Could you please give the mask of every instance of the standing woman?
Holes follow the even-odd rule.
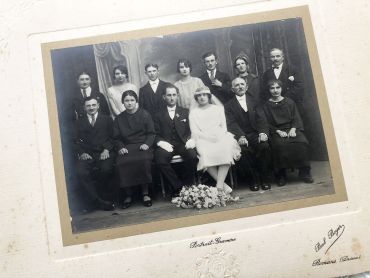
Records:
[[[299,177],[306,183],[312,183],[313,181],[310,171],[310,166],[308,150],[308,141],[303,132],[303,124],[296,105],[294,101],[289,98],[282,96],[282,82],[278,80],[272,80],[267,83],[271,95],[270,99],[264,104],[263,108],[269,127],[273,157],[274,169],[276,173],[278,186],[282,186],[286,184],[286,168],[299,168]]]
[[[137,95],[138,90],[135,85],[128,82],[128,72],[127,68],[122,65],[119,65],[113,68],[113,86],[108,88],[107,95],[111,107],[113,119],[117,116],[126,109],[125,108],[121,100],[123,92],[130,90],[134,91]]]
[[[203,87],[196,90],[194,95],[197,105],[193,105],[189,117],[189,121],[192,137],[195,141],[196,145],[196,149],[199,155],[198,170],[206,170],[215,181],[217,189],[222,192],[229,193],[233,190],[224,182],[230,167],[234,163],[234,159],[236,160],[240,158],[240,148],[237,142],[231,133],[227,132],[226,120],[223,107],[220,101],[212,95],[208,87]]]
[[[250,95],[254,97],[257,102],[260,102],[260,84],[258,76],[250,72],[250,66],[248,60],[249,58],[245,55],[240,55],[235,58],[234,63],[234,67],[236,71],[237,76],[244,79],[245,80],[248,87],[247,91]]]
[[[202,80],[199,78],[191,76],[192,66],[189,60],[185,59],[180,59],[177,63],[177,71],[180,75],[180,79],[173,84],[179,89],[179,94],[178,105],[184,108],[189,109],[194,96],[194,92],[199,88],[205,86]]]
[[[132,199],[132,188],[140,185],[143,197],[143,204],[148,207],[152,205],[148,190],[148,184],[152,182],[151,167],[153,156],[151,147],[154,141],[155,136],[154,125],[151,117],[147,111],[137,107],[138,99],[137,94],[133,91],[129,90],[122,93],[122,102],[126,110],[117,116],[114,123],[113,135],[118,153],[116,164],[120,180],[120,188],[125,192],[125,198],[121,206],[123,208],[127,208],[131,205]]]

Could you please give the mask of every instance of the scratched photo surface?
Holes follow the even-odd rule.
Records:
[[[58,181],[58,186],[65,188],[72,233],[76,234],[110,228],[127,227],[159,221],[203,215],[206,219],[207,214],[251,208],[303,199],[335,194],[331,169],[314,79],[302,18],[298,17],[260,23],[236,25],[228,24],[224,27],[201,30],[199,25],[192,26],[191,31],[125,39],[124,33],[121,40],[103,42],[98,39],[96,44],[80,44],[73,42],[71,47],[52,47],[49,51],[52,72],[53,88],[47,92],[48,98],[56,101],[56,112],[49,109],[49,113],[57,113],[57,123],[60,133],[61,160],[64,171],[64,181]],[[128,81],[139,89],[147,84],[148,80],[144,66],[149,63],[158,64],[159,79],[173,84],[181,78],[177,70],[177,60],[188,59],[192,64],[191,76],[200,77],[207,71],[201,55],[210,51],[217,53],[217,71],[223,72],[232,80],[239,74],[233,63],[237,56],[247,57],[249,72],[260,84],[256,88],[261,91],[264,74],[272,68],[271,53],[272,48],[281,48],[284,58],[284,64],[295,70],[287,73],[290,82],[300,83],[301,95],[297,105],[304,128],[304,133],[308,141],[308,153],[313,183],[306,183],[299,177],[297,168],[286,169],[286,186],[277,186],[277,178],[273,172],[270,190],[251,191],[248,177],[242,177],[234,165],[229,172],[225,182],[233,187],[232,196],[240,198],[224,206],[207,209],[184,209],[171,203],[171,190],[153,161],[152,166],[152,182],[149,186],[149,194],[152,200],[152,207],[143,206],[140,190],[133,190],[131,207],[124,209],[119,207],[119,173],[115,170],[112,174],[112,183],[100,185],[104,199],[109,200],[116,204],[115,210],[109,211],[91,208],[85,189],[81,184],[77,172],[78,157],[76,153],[76,114],[73,101],[80,92],[77,81],[78,75],[82,72],[89,72],[92,90],[101,92],[112,116],[112,107],[108,97],[108,90],[114,83],[112,71],[115,66],[122,65],[128,69]],[[205,185],[216,186],[210,175],[200,172],[196,175]],[[177,170],[181,177],[181,163],[176,164]],[[316,248],[320,248],[326,242],[318,242]],[[117,156],[117,149],[112,148],[112,153]],[[229,93],[234,98],[233,92],[229,89]],[[145,229],[135,233],[145,233]],[[340,229],[332,233],[340,234]]]

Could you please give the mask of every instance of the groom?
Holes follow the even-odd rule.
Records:
[[[194,175],[198,161],[197,154],[195,150],[195,142],[190,137],[189,117],[189,112],[187,109],[177,106],[177,101],[179,93],[178,88],[171,84],[167,84],[163,94],[163,98],[166,104],[165,108],[155,114],[154,121],[156,133],[155,143],[158,146],[154,153],[155,161],[161,172],[169,183],[173,191],[173,195],[178,194],[183,185],[190,185],[193,183]],[[182,173],[185,175],[182,183],[170,163],[171,160],[174,155],[180,155],[184,161]]]

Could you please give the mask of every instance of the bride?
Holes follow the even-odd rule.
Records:
[[[228,194],[233,190],[225,183],[225,180],[231,164],[234,164],[234,160],[240,159],[240,148],[237,142],[231,133],[227,132],[226,120],[223,107],[220,101],[212,95],[208,87],[201,87],[196,90],[194,94],[195,103],[191,105],[189,120],[192,139],[194,139],[197,151],[199,155],[198,170],[206,170],[216,182],[217,189],[221,192]]]

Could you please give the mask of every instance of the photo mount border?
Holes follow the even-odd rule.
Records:
[[[201,225],[259,215],[321,205],[339,202],[348,201],[347,197],[337,143],[335,136],[321,68],[308,5],[255,13],[208,20],[177,24],[118,33],[45,43],[41,44],[46,92],[47,96],[48,111],[57,194],[63,246],[74,245],[156,232],[192,226]],[[51,57],[51,51],[57,49],[112,42],[124,40],[144,38],[150,36],[167,35],[197,31],[273,21],[284,20],[289,18],[301,18],[302,20],[308,53],[312,71],[321,120],[323,127],[335,192],[334,194],[294,200],[239,209],[227,210],[220,212],[210,212],[204,214],[158,221],[142,224],[131,225],[126,227],[118,227],[89,232],[73,233],[72,228],[67,194],[60,133]]]

